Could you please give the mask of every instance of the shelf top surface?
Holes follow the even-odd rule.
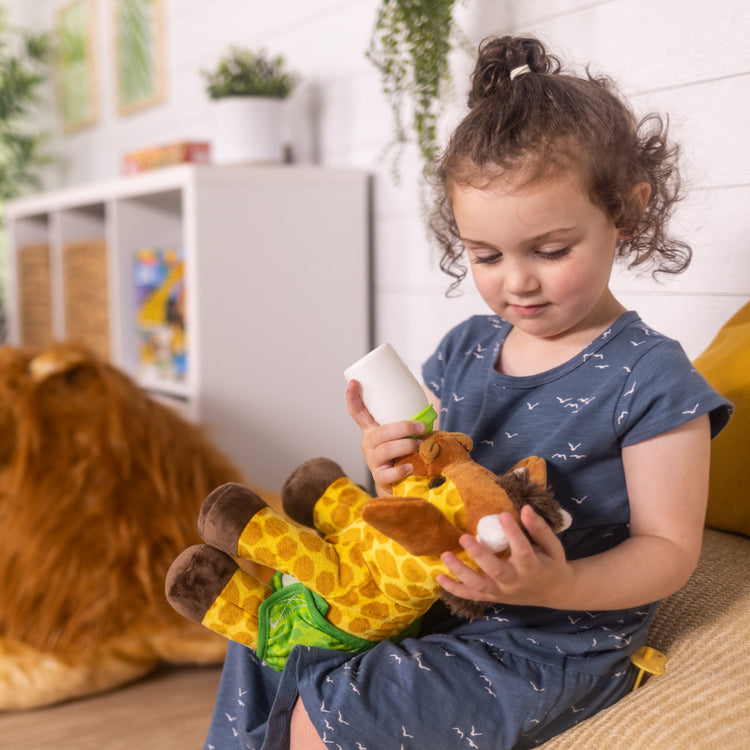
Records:
[[[367,173],[363,170],[302,165],[235,165],[223,166],[180,164],[138,174],[62,188],[17,199],[4,204],[4,215],[8,218],[15,219],[44,214],[57,210],[73,209],[158,193],[184,190],[196,184],[204,185],[231,184],[254,182],[274,183],[280,181],[301,181],[313,180],[329,184],[340,181],[359,181],[367,178]]]

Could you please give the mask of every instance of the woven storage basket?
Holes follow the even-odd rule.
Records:
[[[92,240],[64,244],[62,256],[66,339],[85,345],[104,358],[108,358],[110,349],[109,337],[108,282],[106,244],[104,240]]]
[[[47,245],[32,245],[19,248],[17,255],[17,267],[19,298],[19,318],[21,343],[26,346],[41,347],[48,345],[52,338],[52,318],[50,278],[50,253]]]

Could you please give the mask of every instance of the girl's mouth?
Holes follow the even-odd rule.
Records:
[[[544,304],[528,305],[508,305],[517,315],[524,317],[532,317],[542,312],[547,308],[549,303],[542,303]]]

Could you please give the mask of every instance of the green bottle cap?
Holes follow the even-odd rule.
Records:
[[[417,414],[410,419],[423,422],[427,428],[426,433],[432,432],[434,423],[438,416],[434,408],[431,404],[429,404]]]

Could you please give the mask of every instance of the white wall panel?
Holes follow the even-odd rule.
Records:
[[[456,300],[446,300],[442,294],[450,279],[440,276],[421,221],[419,164],[413,148],[406,148],[401,161],[401,183],[394,183],[382,155],[391,135],[391,112],[381,93],[377,74],[365,56],[379,0],[284,0],[275,4],[258,0],[166,0],[167,95],[164,104],[125,118],[114,113],[110,0],[99,0],[101,118],[95,127],[67,136],[56,133],[53,142],[62,164],[48,175],[49,187],[115,176],[123,152],[186,138],[207,138],[210,132],[209,105],[199,70],[212,67],[231,43],[283,53],[305,79],[287,106],[287,133],[298,161],[367,168],[374,173],[374,235],[376,247],[376,329],[379,340],[392,340],[410,364],[419,363],[449,326],[466,314],[484,309],[475,292]],[[673,226],[695,247],[695,263],[685,274],[656,287],[651,281],[616,273],[613,284],[625,304],[639,310],[646,320],[681,339],[692,354],[699,352],[721,323],[750,296],[750,257],[745,248],[749,228],[750,144],[747,134],[750,105],[750,4],[745,0],[691,0],[462,0],[456,16],[471,43],[494,33],[527,32],[537,33],[568,61],[614,77],[640,113],[653,108],[670,111],[673,134],[683,143],[687,197],[677,210]],[[62,0],[10,0],[11,19],[39,30],[50,29]],[[458,77],[442,130],[461,118],[471,55],[459,51],[451,59]]]

